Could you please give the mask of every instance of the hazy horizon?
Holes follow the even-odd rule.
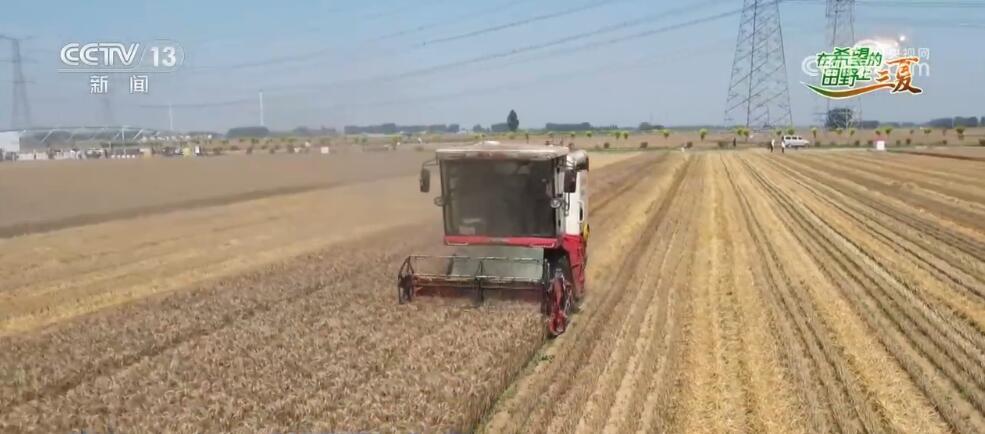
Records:
[[[264,2],[106,1],[98,7],[74,2],[14,0],[0,17],[0,34],[28,39],[21,42],[33,126],[102,125],[110,116],[115,124],[166,129],[169,123],[167,104],[171,104],[175,129],[224,131],[234,126],[260,125],[258,91],[264,90],[264,124],[274,130],[288,130],[299,126],[340,128],[344,125],[459,123],[463,129],[502,122],[511,108],[519,113],[522,128],[541,128],[547,122],[590,122],[594,125],[634,126],[642,122],[672,126],[721,125],[740,16],[723,14],[742,6],[742,1],[696,1],[683,8],[680,3],[631,0],[560,1],[508,0],[473,2],[391,0],[359,3],[349,1],[273,4]],[[985,33],[985,7],[965,2],[895,2],[859,2],[855,27],[857,38],[905,39],[904,46],[930,49],[931,74],[914,79],[926,91],[920,96],[880,94],[863,99],[864,119],[911,122],[954,116],[985,116],[985,91],[975,80],[985,76],[985,55],[974,50]],[[176,72],[150,75],[148,95],[128,94],[126,74],[112,75],[110,98],[89,94],[89,74],[59,72],[59,50],[68,42],[150,42],[157,39],[175,40],[185,49],[185,64]],[[801,83],[812,79],[801,71],[801,61],[824,48],[825,7],[822,1],[799,1],[780,4],[788,79],[795,125],[814,124],[820,104]],[[0,43],[0,128],[8,128],[12,116],[11,51],[7,40]],[[706,21],[675,30],[660,30],[702,19]],[[652,29],[650,36],[631,37]]]

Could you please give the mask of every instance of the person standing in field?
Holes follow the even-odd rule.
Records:
[[[772,153],[774,152],[775,144],[775,139],[771,139],[770,146],[770,152]]]

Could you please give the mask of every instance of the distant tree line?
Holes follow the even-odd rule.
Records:
[[[970,127],[972,128],[980,126],[985,126],[985,117],[977,118],[979,117],[963,117],[958,116],[951,118],[942,118],[934,119],[927,123],[928,126],[938,128]]]
[[[365,126],[346,125],[343,132],[348,135],[365,134],[385,134],[389,135],[401,133],[406,133],[410,134],[417,133],[457,133],[460,129],[459,124],[412,125],[398,125],[394,123],[384,123],[384,124]]]
[[[638,130],[643,131],[662,130],[666,129],[661,125],[653,125],[648,122],[643,122],[639,125]]]
[[[873,129],[880,126],[897,127],[911,127],[918,126],[918,123],[910,122],[895,122],[863,121],[853,125],[854,114],[851,108],[836,108],[828,111],[825,126],[829,130],[849,128],[851,125],[862,129]],[[972,128],[980,126],[985,126],[985,116],[980,118],[974,116],[966,117],[956,116],[954,117],[934,119],[922,125],[937,128],[948,128],[963,127]]]
[[[293,136],[308,137],[331,136],[337,135],[337,130],[334,128],[330,128],[323,126],[317,129],[303,126],[300,126],[292,130],[290,134]]]
[[[226,138],[233,139],[255,137],[266,137],[270,135],[270,132],[268,128],[261,126],[254,126],[250,127],[236,127],[229,129],[226,135]]]
[[[545,124],[545,130],[550,131],[587,131],[596,129],[588,122],[576,123],[553,123],[549,122]]]
[[[492,124],[490,127],[490,131],[496,133],[502,133],[511,131],[508,123],[504,122],[505,123],[500,123]]]

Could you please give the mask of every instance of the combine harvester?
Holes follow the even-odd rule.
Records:
[[[410,256],[403,262],[398,275],[399,303],[407,303],[419,296],[473,296],[479,305],[490,296],[539,302],[545,316],[549,335],[555,337],[563,333],[569,325],[572,309],[584,299],[588,228],[585,190],[589,161],[585,151],[572,151],[564,147],[529,145],[502,145],[496,142],[484,142],[474,145],[436,150],[436,159],[425,162],[420,175],[420,192],[429,193],[431,177],[429,167],[437,166],[440,172],[441,194],[435,198],[435,205],[442,207],[446,245],[461,247],[460,251],[484,254],[476,256]]]

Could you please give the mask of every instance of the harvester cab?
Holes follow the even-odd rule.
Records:
[[[410,256],[403,262],[398,275],[399,303],[408,303],[421,296],[472,296],[479,304],[490,296],[539,302],[551,336],[558,336],[567,329],[574,306],[584,298],[588,231],[586,184],[589,160],[585,152],[554,146],[500,144],[496,142],[484,142],[474,145],[436,150],[436,159],[425,162],[420,175],[420,191],[426,193],[431,189],[431,167],[439,170],[440,192],[433,202],[443,210],[445,245],[460,247],[454,256]]]

